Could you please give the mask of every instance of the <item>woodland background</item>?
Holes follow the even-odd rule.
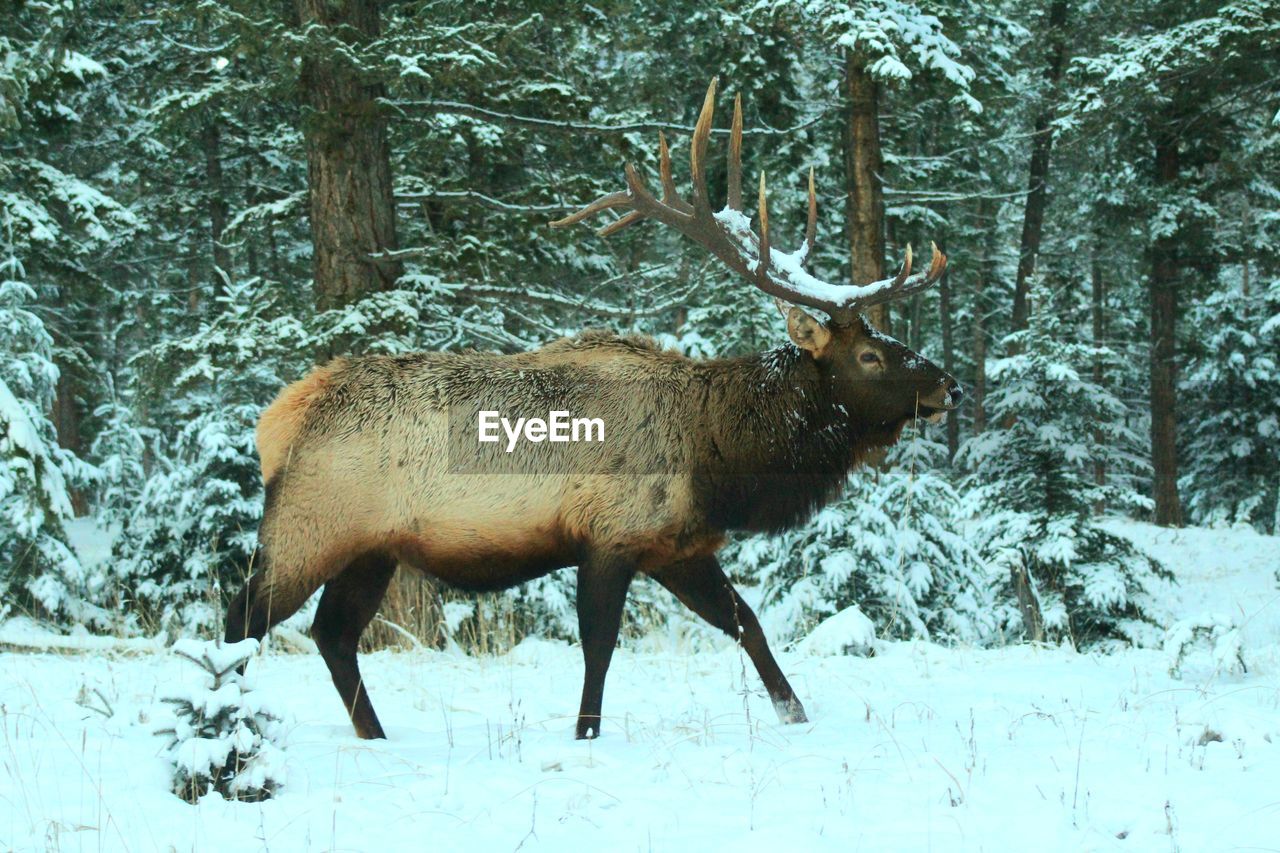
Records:
[[[551,232],[546,222],[620,184],[625,159],[653,175],[660,127],[680,149],[710,77],[721,77],[720,128],[734,93],[744,96],[747,171],[768,171],[775,233],[801,235],[807,168],[820,177],[819,275],[861,283],[887,275],[910,242],[921,257],[934,239],[952,259],[943,285],[872,319],[955,374],[969,392],[958,418],[907,437],[883,469],[855,474],[848,495],[796,533],[733,541],[725,564],[759,596],[775,633],[800,637],[818,620],[857,603],[883,635],[981,644],[1043,638],[1104,647],[1157,640],[1172,577],[1101,522],[1117,514],[1169,525],[1245,525],[1280,534],[1280,114],[1280,4],[1266,0],[834,2],[830,0],[502,2],[0,0],[0,615],[25,613],[50,623],[113,632],[217,633],[224,602],[248,572],[262,501],[252,425],[279,387],[335,353],[468,348],[515,352],[591,325],[644,332],[693,356],[765,350],[786,339],[769,300],[674,235],[646,225],[602,241],[585,228]],[[528,634],[574,635],[572,571],[476,601],[408,576],[397,581],[371,642],[394,642],[403,628],[429,644],[500,650]],[[67,542],[77,523],[108,532],[112,558],[86,565]],[[631,630],[662,621],[661,590],[636,582]]]

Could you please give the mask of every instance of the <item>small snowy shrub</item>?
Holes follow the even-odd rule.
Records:
[[[259,801],[270,798],[280,786],[279,778],[283,765],[283,753],[279,745],[283,735],[278,719],[263,708],[235,670],[257,652],[258,641],[247,640],[232,644],[181,640],[173,645],[173,652],[199,666],[204,674],[197,682],[161,699],[174,707],[174,724],[156,732],[169,739],[164,758],[173,766],[172,792],[193,805],[211,789],[232,800]]]
[[[1239,629],[1230,618],[1222,614],[1210,614],[1202,617],[1180,620],[1166,631],[1163,647],[1169,663],[1169,674],[1175,678],[1181,678],[1183,667],[1189,654],[1197,648],[1203,647],[1208,649],[1217,668],[1229,672],[1248,672],[1243,656],[1241,639]]]
[[[820,656],[830,656],[851,655],[869,657],[875,654],[876,640],[874,623],[855,605],[851,605],[825,620],[800,642],[798,648],[805,653]]]

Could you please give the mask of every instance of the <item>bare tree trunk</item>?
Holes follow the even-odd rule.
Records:
[[[1100,254],[1101,238],[1100,234],[1093,246],[1091,260],[1092,332],[1093,347],[1099,351],[1105,344],[1105,318],[1104,313],[1105,289]],[[1103,360],[1101,354],[1095,353],[1092,368],[1094,385],[1101,387],[1105,379]],[[1099,456],[1094,462],[1094,479],[1097,486],[1105,486],[1107,478],[1105,460]],[[1095,448],[1101,448],[1106,440],[1101,428],[1094,428],[1093,433],[1093,440]],[[1095,514],[1102,514],[1105,510],[1105,502],[1100,499],[1094,506]]]
[[[1178,274],[1178,235],[1163,234],[1155,239],[1152,251],[1152,270],[1149,281],[1151,309],[1150,380],[1151,432],[1155,523],[1164,526],[1182,526],[1182,515],[1177,484],[1178,472],[1175,399],[1176,393],[1176,286]],[[1180,163],[1176,137],[1163,131],[1156,142],[1155,155],[1158,187],[1168,187],[1179,179]]]
[[[907,334],[908,346],[912,349],[918,351],[923,349],[923,338],[922,321],[923,299],[922,295],[918,293],[912,296],[909,309],[909,326]]]
[[[232,267],[230,252],[222,240],[228,217],[228,206],[224,184],[220,143],[220,130],[215,119],[211,119],[202,132],[205,160],[212,261],[213,267],[211,279],[214,295],[225,293],[227,281],[231,279]]]
[[[1065,61],[1066,52],[1065,27],[1068,11],[1068,0],[1052,0],[1049,13],[1047,38],[1049,45],[1048,63],[1045,72],[1047,87],[1046,99],[1035,119],[1029,170],[1028,193],[1025,208],[1013,304],[1013,330],[1018,331],[1027,328],[1029,317],[1028,295],[1029,278],[1034,272],[1043,232],[1044,215],[1047,204],[1047,183],[1053,139],[1050,127],[1056,103],[1056,91]]]
[[[987,337],[986,320],[987,305],[985,299],[996,232],[995,222],[987,223],[991,205],[990,200],[984,199],[979,202],[977,210],[977,220],[986,227],[974,283],[972,356],[974,363],[974,379],[972,392],[973,432],[980,435],[987,428],[985,408]]]
[[[80,429],[80,416],[78,396],[78,383],[65,365],[60,367],[51,419],[54,425],[59,446],[82,458],[84,450]],[[80,488],[69,488],[69,496],[73,511],[76,516],[84,516],[90,511],[87,496]]]
[[[1242,248],[1241,263],[1241,288],[1243,300],[1242,305],[1247,316],[1248,308],[1248,302],[1251,286],[1248,247],[1253,245],[1251,238],[1251,207],[1247,195],[1243,202],[1243,207],[1241,217],[1241,236],[1239,244]]]
[[[949,270],[945,270],[939,284],[943,368],[950,375],[955,374],[951,291],[950,284]],[[949,413],[946,426],[948,454],[948,459],[954,459],[959,445],[959,422],[958,413]],[[945,252],[945,243],[939,240],[939,250]]]
[[[881,180],[883,165],[879,126],[880,85],[868,74],[864,59],[852,51],[847,51],[845,62],[845,87],[847,116],[845,127],[846,228],[850,246],[852,279],[855,284],[864,284],[884,278],[885,232],[883,190]],[[871,323],[885,333],[890,333],[890,316],[887,304],[870,308],[866,314]]]
[[[345,60],[332,55],[319,57],[310,54],[303,60],[301,85],[312,113],[305,123],[315,296],[318,308],[324,309],[343,305],[366,293],[392,288],[401,271],[398,262],[370,260],[370,255],[396,250],[397,241],[386,123],[375,102],[386,94],[382,83],[368,81]],[[380,35],[379,0],[295,0],[301,27],[324,25],[330,37],[358,47]]]
[[[1038,600],[1032,588],[1026,571],[1023,565],[1011,568],[1011,580],[1015,589],[1025,630],[1029,639],[1034,642],[1042,642],[1045,636],[1043,619]]]

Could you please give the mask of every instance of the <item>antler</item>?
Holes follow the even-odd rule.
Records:
[[[551,227],[564,227],[584,220],[608,208],[630,208],[625,215],[599,229],[599,236],[609,236],[645,219],[657,220],[700,244],[730,268],[771,296],[827,312],[835,323],[848,324],[858,311],[922,291],[937,281],[946,267],[946,257],[933,245],[929,270],[911,276],[912,254],[908,245],[902,269],[895,277],[863,285],[837,285],[820,280],[806,272],[802,266],[811,255],[815,244],[817,207],[813,168],[809,169],[808,214],[804,244],[794,253],[781,252],[771,246],[764,174],[760,176],[758,198],[759,234],[752,231],[749,217],[743,213],[741,163],[742,115],[740,94],[735,100],[728,155],[728,190],[726,207],[713,213],[706,184],[705,166],[718,79],[712,78],[692,137],[690,156],[693,189],[692,204],[679,196],[672,180],[670,154],[664,134],[659,133],[659,165],[662,199],[657,199],[646,187],[633,163],[625,164],[626,190],[607,194],[571,215],[551,223]]]

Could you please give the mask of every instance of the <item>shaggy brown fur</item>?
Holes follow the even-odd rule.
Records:
[[[328,584],[315,632],[360,735],[373,738],[383,733],[358,679],[353,647],[385,589],[391,560],[467,590],[501,589],[573,564],[579,569],[579,610],[587,668],[578,736],[598,735],[600,694],[628,582],[636,572],[650,573],[705,618],[742,640],[785,720],[803,719],[803,710],[771,655],[753,615],[724,579],[714,556],[728,530],[774,531],[798,524],[837,493],[849,470],[874,449],[894,442],[905,421],[953,407],[956,383],[917,354],[865,327],[810,327],[792,309],[792,344],[755,356],[699,362],[660,348],[648,339],[590,332],[517,355],[435,353],[338,359],[286,388],[262,416],[257,439],[269,496],[259,536],[264,566],[230,610],[227,638],[258,636],[295,611],[318,587]],[[605,421],[605,441],[588,444],[521,443],[514,451],[476,441],[479,410],[495,410],[512,420],[560,410]]]

